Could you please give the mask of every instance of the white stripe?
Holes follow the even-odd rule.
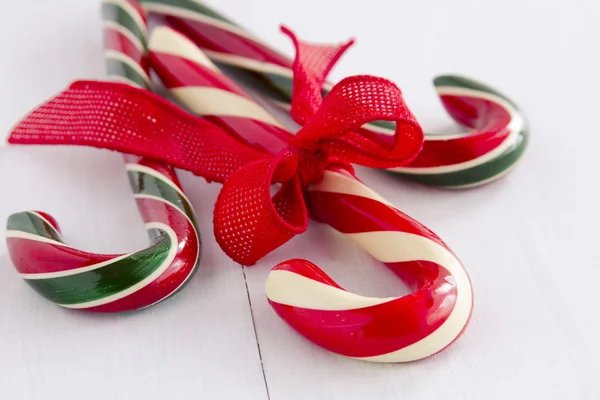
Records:
[[[163,198],[157,196],[145,194],[135,194],[133,197],[136,199],[148,199],[158,201],[166,204],[169,205],[174,208],[182,214],[188,221],[192,227],[192,228],[197,234],[194,224],[187,214],[176,205],[169,201]],[[191,208],[191,203],[190,206]]]
[[[518,139],[520,133],[525,125],[525,121],[521,113],[504,100],[497,96],[468,89],[449,87],[448,88],[440,87],[439,94],[451,94],[459,96],[472,97],[476,97],[495,102],[505,109],[511,115],[511,120],[507,126],[510,132],[503,142],[494,149],[483,155],[468,161],[460,163],[436,167],[426,167],[418,168],[402,167],[389,169],[389,171],[418,175],[440,174],[459,171],[481,165],[496,158],[513,145]]]
[[[51,244],[64,247],[73,248],[63,243],[55,240],[40,236],[36,234],[29,233],[16,230],[8,230],[4,233],[6,238],[16,238],[35,241],[38,242]]]
[[[425,141],[444,141],[462,138],[467,136],[470,134],[469,133],[445,134],[440,134],[424,133]],[[391,129],[386,127],[379,126],[373,123],[368,123],[362,126],[362,128],[373,132],[379,133],[383,135],[392,136],[395,134],[395,129]]]
[[[455,190],[466,189],[476,187],[493,182],[507,175],[515,168],[520,164],[524,157],[520,156],[518,160],[517,160],[510,166],[502,172],[498,174],[484,180],[469,184],[464,185],[446,186],[438,186],[439,188]]]
[[[138,83],[131,80],[126,77],[120,75],[108,74],[107,76],[108,80],[112,81],[113,82],[118,82],[128,84],[134,87],[147,89]]]
[[[263,73],[277,74],[292,79],[293,77],[293,73],[292,69],[275,64],[236,55],[229,54],[203,49],[203,52],[211,59],[226,64],[247,70]]]
[[[311,191],[321,191],[359,196],[373,199],[395,209],[395,207],[391,203],[367,186],[365,185],[356,185],[357,179],[338,172],[326,170],[319,182],[309,185],[308,190]]]
[[[361,359],[376,362],[403,362],[423,358],[433,354],[441,350],[451,343],[460,333],[467,323],[472,307],[472,291],[469,279],[461,264],[447,249],[432,241],[420,236],[399,232],[369,232],[347,235],[356,241],[368,252],[381,261],[390,262],[417,260],[434,262],[443,266],[451,273],[456,283],[456,303],[449,317],[439,328],[423,339],[404,348],[390,353]]]
[[[40,214],[34,211],[28,211],[26,212],[38,218],[44,222],[55,232],[57,236],[61,237],[61,235],[59,231],[44,217]]]
[[[283,109],[287,111],[290,111],[291,109],[291,104],[286,102],[276,100],[272,99],[269,99],[270,102]]]
[[[362,296],[319,282],[290,271],[280,270],[274,270],[269,273],[265,285],[266,295],[269,300],[282,304],[309,309],[322,310],[347,310],[363,308],[377,305],[397,299],[397,297],[381,298],[374,298]]]
[[[75,275],[86,272],[98,269],[114,263],[130,256],[132,254],[123,254],[125,255],[118,256],[106,261],[91,265],[68,270],[62,271],[43,273],[32,273],[26,274],[24,273],[20,274],[21,277],[28,280],[34,280],[49,279],[58,278]]]
[[[151,82],[149,77],[146,71],[142,68],[140,64],[127,55],[123,53],[113,50],[106,50],[104,53],[105,58],[110,59],[117,60],[122,62],[128,65],[136,71],[142,78],[146,82],[148,86],[151,86]]]
[[[193,112],[202,116],[227,116],[254,119],[283,129],[280,123],[267,111],[261,106],[254,101],[228,91],[211,87],[189,86],[191,87],[180,87],[171,89],[173,95]]]
[[[141,52],[146,52],[143,44],[138,37],[134,35],[131,31],[127,29],[123,26],[113,21],[105,20],[103,23],[104,29],[108,29],[113,30],[118,32],[129,39]]]
[[[515,108],[509,103],[499,96],[478,90],[453,86],[439,86],[435,88],[439,96],[448,95],[471,97],[479,98],[500,104],[504,108],[512,115],[516,112]],[[448,134],[437,134],[425,133],[425,141],[444,141],[462,138],[469,136],[469,131],[464,133]],[[389,135],[393,135],[395,131],[393,129],[377,126],[371,123],[367,123],[362,127],[374,132]]]
[[[131,295],[149,285],[159,277],[170,267],[178,252],[178,242],[177,237],[172,228],[164,224],[156,222],[145,224],[146,229],[158,229],[167,233],[171,241],[168,254],[162,264],[150,275],[136,284],[128,288],[113,295],[105,297],[101,299],[75,304],[60,304],[62,307],[74,309],[82,309],[95,307],[111,303]]]
[[[197,230],[194,224],[188,216],[180,209],[168,201],[162,198],[155,196],[143,194],[136,194],[133,198],[146,198],[155,200],[160,201],[173,206],[179,210],[181,214],[185,216],[190,223],[193,229],[196,234],[197,240],[198,251],[196,251],[196,257],[194,261],[193,265],[185,279],[181,282],[182,283],[178,286],[168,294],[155,302],[147,305],[141,308],[142,309],[150,307],[163,301],[170,297],[189,281],[197,267],[198,262],[200,257],[200,251],[201,245],[200,234]]]
[[[230,23],[207,16],[200,13],[201,12],[187,10],[179,7],[163,4],[147,2],[142,3],[144,8],[147,12],[183,18],[207,24],[247,39],[266,47],[270,47],[268,45],[242,28],[235,26]]]
[[[356,242],[375,258],[383,262],[396,262],[416,260],[435,262],[447,269],[456,282],[457,294],[455,306],[449,317],[438,329],[422,340],[404,348],[391,353],[360,359],[376,362],[396,362],[409,361],[422,358],[440,351],[454,340],[459,334],[467,323],[472,307],[472,291],[469,279],[464,269],[456,257],[446,248],[424,237],[404,232],[365,232],[346,235]],[[334,192],[339,187],[349,187],[348,183],[341,174],[332,174],[328,185],[322,184],[321,190],[327,191],[330,186]],[[354,180],[354,186],[366,186],[358,180]],[[345,190],[356,192],[362,190],[359,188]],[[336,179],[342,183],[337,184]]]
[[[143,19],[138,10],[126,1],[124,0],[103,0],[103,3],[108,4],[112,4],[120,7],[130,15],[145,36],[148,32],[146,24]]]
[[[153,30],[149,39],[149,47],[150,51],[163,53],[183,58],[203,66],[212,70],[218,71],[217,67],[210,60],[195,44],[186,37],[168,27],[162,26]]]
[[[130,163],[125,165],[125,169],[128,171],[141,173],[149,175],[154,177],[162,181],[167,184],[179,193],[188,203],[191,208],[191,202],[182,190],[172,181],[168,177],[157,171],[149,167],[143,165]]]

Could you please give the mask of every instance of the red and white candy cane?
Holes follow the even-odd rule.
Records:
[[[387,265],[399,276],[417,288],[411,295],[394,298],[369,298],[344,290],[315,265],[303,260],[291,260],[274,267],[266,281],[266,293],[269,301],[280,317],[309,340],[335,353],[374,362],[405,362],[420,359],[441,351],[460,335],[468,323],[472,308],[472,290],[468,276],[459,260],[433,232],[401,212],[346,170],[332,167],[326,171],[322,179],[308,188],[307,203],[317,218],[350,237],[374,257]],[[167,27],[159,27],[152,32],[149,43],[151,65],[171,93],[190,110],[235,133],[246,142],[275,154],[288,143],[292,135],[283,129],[269,113],[229,79],[185,36]]]
[[[46,299],[66,308],[100,312],[114,312],[129,311],[147,307],[166,299],[182,288],[196,272],[200,257],[200,238],[191,204],[182,190],[173,168],[165,164],[138,157],[124,156],[125,165],[135,199],[152,243],[148,248],[128,254],[107,255],[90,253],[72,247],[64,243],[57,223],[50,215],[40,212],[30,211],[13,214],[8,218],[6,235],[8,250],[14,265],[23,279]],[[143,11],[136,2],[125,0],[105,0],[103,10],[107,65],[110,77],[137,86],[148,88],[150,83],[146,59],[147,26]]]
[[[426,185],[450,188],[464,188],[478,186],[495,180],[507,174],[520,160],[528,144],[528,127],[524,115],[517,105],[493,88],[469,78],[453,75],[445,75],[434,78],[434,86],[444,106],[452,118],[462,126],[468,129],[469,133],[449,135],[426,134],[424,146],[419,155],[408,165],[390,170],[406,178]],[[182,32],[201,48],[210,59],[219,65],[240,71],[257,80],[256,87],[277,104],[289,110],[292,90],[292,61],[237,24],[199,0],[142,0],[144,7],[151,12],[165,17],[167,23]],[[383,120],[365,125],[363,129],[379,135],[393,135],[395,125]]]

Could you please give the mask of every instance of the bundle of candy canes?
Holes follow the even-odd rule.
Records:
[[[348,236],[415,289],[410,295],[390,298],[366,297],[344,290],[315,265],[305,260],[293,259],[274,266],[266,281],[266,297],[279,316],[305,338],[335,353],[373,362],[402,362],[420,359],[441,351],[459,337],[469,322],[473,304],[471,282],[461,262],[440,238],[417,221],[411,219],[355,177],[351,164],[391,170],[416,181],[436,186],[467,187],[491,181],[506,173],[520,158],[527,144],[526,121],[516,106],[502,94],[469,79],[450,76],[436,78],[436,87],[450,115],[473,131],[456,136],[424,135],[395,85],[386,79],[369,76],[349,77],[332,86],[324,78],[349,45],[329,46],[303,43],[285,28],[296,48],[295,61],[291,61],[231,21],[197,1],[179,0],[104,0],[103,9],[106,65],[111,82],[77,81],[26,116],[9,135],[10,144],[84,145],[122,152],[134,195],[152,242],[148,248],[132,254],[106,255],[86,253],[63,243],[56,220],[43,212],[31,211],[10,215],[6,237],[13,264],[26,282],[47,299],[64,307],[103,312],[129,311],[154,305],[180,290],[193,275],[200,260],[200,239],[192,206],[178,182],[173,168],[187,169],[208,180],[223,183],[213,216],[215,238],[226,254],[241,265],[250,265],[306,229],[309,216]],[[274,103],[287,109],[302,127],[295,135],[284,128],[280,122],[223,72],[232,68],[249,73]],[[151,93],[150,68],[193,115]],[[148,34],[146,11],[161,17],[163,24]],[[274,183],[279,188],[271,195]]]

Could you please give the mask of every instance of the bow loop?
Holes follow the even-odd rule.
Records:
[[[286,166],[290,159],[287,154],[281,154],[271,160],[266,159],[257,161],[247,165],[231,175],[221,190],[214,209],[214,232],[217,241],[226,254],[236,261],[244,265],[253,265],[256,261],[288,241],[297,234],[305,232],[308,222],[308,214],[303,198],[301,182],[295,173],[285,181],[275,195],[271,196],[271,185],[276,179],[276,171],[280,165]]]
[[[294,76],[291,109],[293,119],[303,126],[292,141],[295,146],[313,150],[320,149],[330,154],[333,158],[370,167],[385,168],[403,165],[411,161],[421,149],[424,136],[419,124],[405,103],[400,89],[392,82],[386,79],[367,75],[352,76],[344,79],[332,87],[323,99],[325,80],[330,71],[342,55],[354,42],[354,39],[340,45],[329,45],[313,44],[301,41],[287,28],[282,25],[281,30],[291,38],[297,54],[293,65]],[[363,125],[378,120],[396,122],[395,136],[376,135],[360,129]]]
[[[312,119],[304,125],[298,135],[303,141],[319,140],[321,148],[329,152],[331,156],[348,162],[370,167],[385,168],[406,164],[417,155],[423,144],[423,132],[415,117],[405,103],[400,89],[392,82],[383,78],[365,75],[347,77],[333,87]],[[364,125],[379,120],[396,122],[396,130],[393,136],[377,135],[360,128]]]
[[[290,135],[288,147],[276,154],[271,154],[243,142],[235,133],[186,112],[154,94],[125,84],[87,81],[78,82],[36,109],[16,126],[9,139],[9,143],[86,145],[152,158],[192,172],[209,180],[224,183],[214,210],[214,230],[217,241],[226,254],[239,263],[250,265],[306,229],[308,218],[303,192],[309,184],[318,180],[329,165],[337,163],[350,168],[349,163],[385,168],[403,165],[417,154],[423,142],[423,132],[404,102],[400,90],[389,80],[367,76],[356,76],[342,80],[322,99],[322,87],[329,70],[352,42],[337,46],[319,46],[300,42],[288,29],[282,28],[294,41],[297,53],[294,69],[294,86],[292,114],[303,126],[295,137]],[[394,136],[380,136],[360,130],[362,125],[377,120],[395,121],[397,129]],[[275,195],[270,194],[274,184],[281,185]]]

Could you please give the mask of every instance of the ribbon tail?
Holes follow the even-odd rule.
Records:
[[[296,55],[293,67],[294,78],[293,79],[293,88],[291,106],[291,116],[298,123],[302,125],[306,123],[317,111],[323,100],[323,96],[322,91],[325,80],[330,71],[347,49],[354,43],[353,39],[343,44],[336,45],[322,44],[316,44],[300,41],[297,37],[289,28],[282,26],[281,28],[282,32],[289,36],[293,43],[296,51]]]
[[[295,176],[283,184],[275,196],[271,197],[271,184],[277,163],[265,158],[252,163],[234,173],[225,183],[218,196],[214,211],[214,232],[216,240],[224,252],[235,261],[243,265],[253,265],[261,258],[288,241],[296,235],[306,230],[308,222],[307,210],[302,195],[302,190],[299,177]]]
[[[181,109],[147,90],[135,88],[125,84],[94,81],[79,81],[37,108],[17,124],[8,138],[10,144],[75,145],[88,146],[151,158],[165,162],[175,167],[188,170],[211,181],[224,182],[232,173],[248,163],[265,158],[264,154],[239,142],[218,126],[189,114]]]

